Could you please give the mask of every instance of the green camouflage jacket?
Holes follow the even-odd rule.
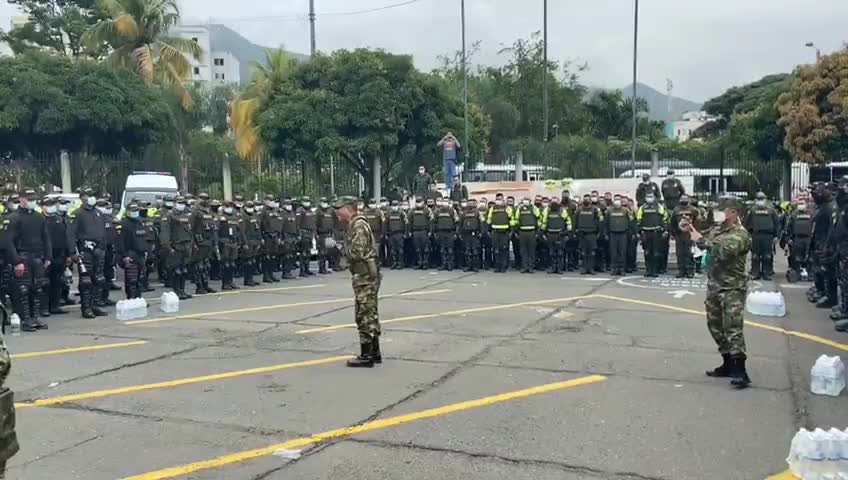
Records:
[[[746,268],[746,259],[752,243],[750,233],[740,224],[733,225],[721,225],[705,236],[702,245],[709,250],[710,262],[708,273],[708,288],[712,290],[743,290],[747,289],[748,278]]]

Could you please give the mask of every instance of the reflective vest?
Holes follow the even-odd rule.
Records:
[[[445,208],[440,209],[436,215],[436,229],[439,231],[448,231],[455,230],[456,225],[452,210]]]
[[[535,230],[537,226],[537,218],[535,214],[534,207],[519,207],[517,215],[517,223],[520,230],[530,231],[531,230]]]
[[[405,229],[403,215],[400,211],[394,211],[389,213],[388,214],[388,227],[389,233],[402,233]]]
[[[808,237],[811,235],[812,225],[812,216],[807,213],[797,213],[793,219],[793,234],[798,237]]]
[[[316,218],[315,213],[310,209],[304,209],[302,212],[302,217],[301,229],[311,231],[316,231]]]
[[[476,208],[472,210],[467,210],[463,213],[462,222],[462,231],[468,233],[475,232],[480,230],[480,217],[479,212]]]
[[[553,233],[558,233],[562,232],[566,230],[566,223],[563,214],[562,210],[551,210],[549,209],[546,213],[545,224],[546,222],[546,232]]]
[[[318,211],[317,228],[318,233],[326,234],[331,233],[334,227],[334,212],[329,208]]]
[[[771,210],[767,208],[756,208],[751,213],[753,216],[751,224],[753,232],[758,233],[775,233],[775,227]]]
[[[657,230],[662,228],[663,222],[662,218],[663,216],[663,210],[657,206],[644,206],[640,208],[640,226],[642,230]]]
[[[498,230],[508,230],[510,225],[510,218],[509,211],[507,206],[497,206],[492,207],[490,214],[490,223],[493,229]]]
[[[615,233],[623,233],[628,231],[630,225],[629,212],[623,208],[609,208],[607,212],[609,219],[609,231]]]
[[[577,212],[576,217],[577,227],[576,229],[581,232],[591,233],[595,233],[598,231],[597,218],[597,209],[594,207],[580,207]]]
[[[417,209],[412,212],[412,227],[413,231],[420,231],[427,230],[429,224],[429,220],[426,212],[422,209]]]

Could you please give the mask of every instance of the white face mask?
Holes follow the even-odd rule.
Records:
[[[176,205],[172,202],[165,202],[164,206],[166,207],[164,208],[174,208],[174,205]]]
[[[766,201],[764,200],[756,200],[756,205],[760,207],[764,206],[766,205]]]
[[[669,174],[668,176],[667,174],[667,179],[672,180],[674,179],[674,174]]]
[[[255,213],[254,212],[254,208],[247,208],[245,209],[246,213],[251,214]]]
[[[390,207],[392,211],[397,211],[399,210],[399,206],[392,206]]]
[[[528,206],[530,205],[530,201],[528,200],[522,200],[522,205],[524,206]]]
[[[46,208],[46,212],[51,215],[56,214],[58,210],[56,206],[50,206]]]
[[[380,204],[381,208],[387,208],[389,206],[388,202],[381,202]]]
[[[180,212],[184,211],[186,208],[186,204],[181,203],[177,203],[175,206],[175,209]]]
[[[598,202],[598,197],[593,196],[592,198],[591,196],[591,200],[593,204],[594,203]]]
[[[715,211],[713,215],[714,215],[714,221],[719,224],[724,223],[724,222],[726,218],[724,211]]]
[[[128,213],[128,217],[132,219],[136,219],[139,218],[140,214],[140,212],[135,211],[131,211],[129,212]]]
[[[498,206],[503,206],[504,204],[503,200],[496,200],[495,203]]]
[[[654,203],[655,199],[654,197],[646,197],[646,202],[650,204]]]
[[[232,214],[234,211],[235,210],[231,207],[227,207],[223,209],[226,214]]]
[[[618,208],[622,206],[622,204],[621,200],[614,200],[613,202],[613,206]]]
[[[369,203],[368,206],[369,209],[376,209],[377,207],[377,205],[373,203]]]
[[[69,205],[65,203],[59,204],[58,211],[63,213],[68,211],[69,209]]]
[[[97,201],[96,197],[92,196],[91,196],[87,198],[87,205],[92,207],[96,205]]]
[[[288,204],[283,207],[286,211],[291,211],[292,209],[292,205]]]
[[[320,207],[324,209],[328,208],[328,204],[326,202],[322,202],[321,204],[320,202]]]
[[[97,210],[104,214],[107,214],[108,212],[108,211],[107,207],[97,207]]]
[[[12,203],[9,208],[11,212],[12,211],[16,211],[19,207],[19,203]]]
[[[801,204],[797,206],[797,210],[802,212],[806,210],[807,206],[805,204]]]
[[[311,203],[309,202],[304,202],[303,205],[304,208],[309,209],[311,207]]]
[[[423,208],[424,204],[419,202],[420,203],[416,203],[416,207],[419,208]]]

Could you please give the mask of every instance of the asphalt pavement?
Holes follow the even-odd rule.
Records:
[[[807,284],[759,282],[755,288],[784,291],[789,314],[783,318],[745,317],[752,389],[734,391],[727,380],[707,378],[703,372],[721,363],[702,316],[705,279],[625,277],[443,271],[384,271],[380,308],[384,363],[372,369],[348,369],[343,363],[358,351],[349,273],[341,272],[182,301],[178,315],[161,313],[154,292],[147,319],[122,323],[112,316],[86,320],[78,312],[49,318],[50,330],[5,338],[14,357],[8,384],[16,393],[20,453],[10,461],[7,479],[152,480],[170,478],[246,480],[321,479],[592,479],[762,479],[783,473],[790,440],[798,427],[848,427],[846,400],[809,394],[809,371],[818,355],[845,353],[848,339],[803,298]]]

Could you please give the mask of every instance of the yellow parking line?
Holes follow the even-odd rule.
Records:
[[[164,480],[188,475],[199,471],[213,469],[270,455],[279,450],[302,449],[329,440],[343,438],[358,434],[389,428],[408,423],[474,409],[551,392],[605,381],[606,377],[593,375],[567,381],[559,382],[448,405],[441,407],[369,422],[356,426],[333,430],[261,448],[225,455],[212,459],[127,477],[123,480]]]
[[[133,341],[129,342],[108,344],[80,347],[46,351],[32,352],[14,354],[10,355],[12,359],[21,359],[51,356],[73,353],[85,352],[136,346],[148,343],[147,341]]]
[[[786,471],[780,473],[769,477],[765,480],[798,480],[798,476],[797,478],[790,470],[786,470]]]
[[[276,365],[195,377],[174,380],[91,392],[37,400],[32,402],[14,404],[16,408],[23,408],[44,407],[78,401],[117,395],[135,393],[152,390],[177,387],[194,384],[228,379],[251,375],[262,374],[296,368],[315,366],[344,361],[354,357],[347,355],[300,362],[282,364]]]
[[[422,314],[402,317],[380,321],[381,325],[416,320],[428,319],[467,314],[501,310],[515,308],[519,307],[553,303],[563,303],[582,299],[591,298],[591,296],[580,296],[541,300],[499,305],[472,308],[427,314]],[[295,334],[307,334],[329,332],[349,328],[355,328],[356,324],[350,323],[325,327],[318,327],[296,331]]]
[[[305,306],[322,305],[353,302],[353,298],[344,298],[340,299],[334,299],[274,305],[259,307],[251,307],[236,309],[174,316],[124,322],[125,325],[140,325],[170,321],[177,320],[186,320],[235,314],[274,310],[293,308]],[[391,294],[379,298],[387,298],[420,295],[427,295],[443,293],[452,291],[443,289],[444,290],[433,290],[400,294]]]
[[[844,351],[848,351],[848,345],[840,343],[815,335],[786,329],[779,327],[748,320],[745,320],[745,324],[757,328],[800,338]],[[706,315],[704,311],[690,309],[646,301],[605,295],[597,294],[591,297],[619,301],[634,304],[656,307],[668,310],[700,316]]]

